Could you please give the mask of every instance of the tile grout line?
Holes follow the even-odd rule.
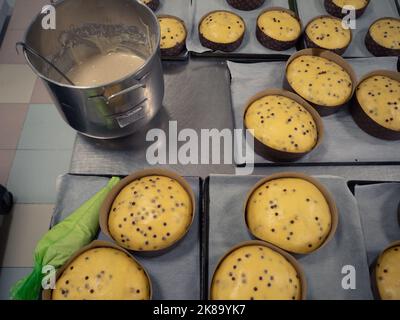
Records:
[[[9,174],[7,180],[7,184],[11,172],[12,166],[14,162],[15,158],[18,148],[22,135],[22,132],[24,127],[27,120],[29,109],[29,104],[28,104],[23,121],[22,126],[21,124],[21,129],[20,129],[18,138],[15,150],[14,159],[13,159]]]

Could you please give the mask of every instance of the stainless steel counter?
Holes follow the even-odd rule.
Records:
[[[117,140],[104,141],[94,140],[78,134],[73,154],[70,173],[98,175],[111,174],[125,175],[135,170],[149,166],[146,160],[146,150],[153,142],[146,142],[146,133],[153,128],[160,128],[167,132],[169,121],[177,120],[179,130],[191,127],[199,133],[201,129],[233,129],[233,120],[231,104],[230,83],[230,76],[225,61],[219,60],[194,58],[186,62],[164,62],[166,93],[164,101],[164,108],[148,126],[130,137]],[[254,174],[266,175],[279,171],[300,171],[315,175],[336,175],[352,180],[400,181],[400,166],[386,166],[373,165],[369,166],[289,166],[281,167],[277,166],[258,168],[254,169]],[[178,164],[164,166],[186,176],[196,176],[205,177],[211,174],[233,174],[235,170],[234,165],[182,165]]]

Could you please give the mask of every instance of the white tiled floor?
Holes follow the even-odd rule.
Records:
[[[15,150],[0,150],[0,184],[6,185],[9,176],[9,172],[13,162],[15,154]]]
[[[0,64],[0,91],[1,103],[29,103],[31,98],[34,86],[36,80],[36,76],[30,68],[29,66],[20,64]]]
[[[22,128],[24,124],[28,108],[28,104],[0,104],[0,150],[9,150],[16,149],[20,136]]]
[[[31,104],[29,109],[19,142],[18,149],[41,150],[72,150],[75,140],[76,135],[75,131],[68,126],[63,120],[57,110],[55,104]]]
[[[11,268],[0,268],[0,300],[5,300],[9,299],[9,292],[12,286],[18,281],[29,274],[32,270],[32,268],[26,268],[28,267],[20,268],[13,267]]]
[[[56,199],[56,180],[59,175],[66,173],[69,169],[72,152],[72,150],[17,150],[10,175],[9,176],[7,187],[11,192],[15,194],[15,201],[18,203],[31,204],[50,203],[54,203]]]
[[[45,87],[26,64],[23,55],[18,56],[15,50],[15,43],[21,40],[31,20],[40,10],[43,5],[50,2],[46,0],[7,0],[16,3],[4,40],[0,47],[0,184],[7,185],[8,189],[13,192],[17,203],[10,215],[0,218],[0,299],[8,299],[10,287],[30,272],[33,261],[33,253],[39,239],[48,230],[56,196],[56,180],[59,175],[68,173],[73,145],[75,138],[75,132],[67,126],[57,112]]]
[[[6,222],[9,226],[6,239],[2,239],[6,241],[6,249],[3,256],[2,267],[33,267],[33,254],[37,242],[48,229],[53,211],[55,205],[49,204],[28,205],[22,204],[16,204],[13,209],[12,214],[8,217]]]

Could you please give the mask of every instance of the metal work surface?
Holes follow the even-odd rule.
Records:
[[[149,166],[146,157],[146,150],[154,142],[146,142],[146,133],[153,128],[159,128],[168,133],[169,121],[177,120],[178,131],[185,128],[191,128],[199,133],[201,129],[233,129],[233,120],[231,104],[230,81],[230,75],[225,61],[220,60],[195,58],[185,62],[164,62],[166,92],[164,102],[164,107],[150,125],[130,137],[116,140],[103,141],[90,139],[78,134],[75,145],[70,172],[76,174],[86,174],[95,175],[114,174],[123,175],[142,168]],[[382,166],[378,165],[364,166],[285,166],[280,167],[272,165],[271,167],[256,168],[253,174],[266,175],[281,171],[300,171],[308,174],[319,175],[323,174],[341,176],[349,180],[400,181],[400,166]],[[235,172],[235,165],[190,165],[172,164],[164,166],[186,176],[199,176],[204,178],[211,174],[231,174]]]
[[[196,59],[186,62],[164,62],[165,90],[164,107],[150,124],[142,130],[127,138],[106,141],[94,140],[78,135],[72,160],[71,172],[83,174],[126,174],[136,169],[140,169],[148,166],[146,159],[146,150],[154,142],[146,142],[146,135],[149,130],[155,128],[161,129],[168,133],[169,121],[177,121],[178,131],[189,127],[200,133],[200,129],[211,129],[215,128],[221,130],[225,128],[232,129],[233,125],[230,96],[229,73],[225,62],[219,61],[200,60]],[[180,165],[168,165],[167,167],[187,176],[206,176],[212,173],[231,173],[234,166],[192,165],[184,166]]]

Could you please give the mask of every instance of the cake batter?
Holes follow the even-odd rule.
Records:
[[[69,71],[67,75],[76,86],[96,86],[106,84],[123,78],[130,74],[134,73],[136,71],[144,64],[145,60],[142,58],[132,53],[120,52],[111,52],[106,54],[98,54],[80,62]]]

